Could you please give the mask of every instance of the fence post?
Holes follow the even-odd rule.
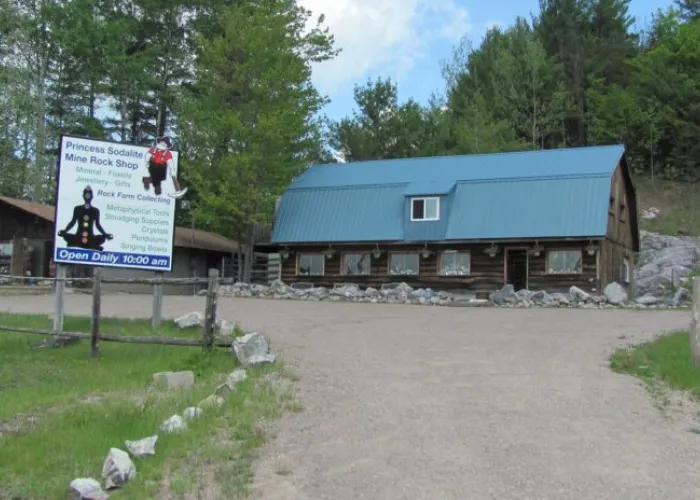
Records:
[[[100,326],[101,306],[101,269],[98,267],[93,268],[92,307],[91,338],[90,358],[92,359],[97,357],[98,351],[98,342]]]
[[[67,269],[65,265],[57,264],[56,266],[55,299],[55,304],[52,333],[55,335],[59,334],[63,330],[64,318],[64,300]]]
[[[215,331],[216,313],[218,293],[218,281],[219,271],[213,268],[209,270],[209,278],[207,291],[204,323],[204,346],[205,350],[212,350],[214,343]]]
[[[700,277],[694,277],[692,286],[693,290],[693,296],[692,315],[689,332],[690,351],[691,355],[691,361],[694,366],[700,365]]]
[[[162,310],[163,288],[163,283],[154,284],[153,291],[153,308],[151,321],[151,325],[153,329],[157,328],[160,326],[162,318]],[[159,271],[156,271],[155,274],[156,279],[163,279],[163,272]]]

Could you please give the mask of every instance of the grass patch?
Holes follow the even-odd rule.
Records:
[[[694,184],[661,180],[652,181],[645,177],[635,177],[635,184],[637,188],[640,216],[643,208],[655,207],[660,209],[660,215],[655,219],[648,220],[640,219],[641,228],[650,231],[670,235],[683,235],[700,236],[700,184]]]
[[[134,460],[138,474],[135,481],[127,485],[123,494],[130,499],[179,498],[198,490],[203,498],[235,498],[244,495],[251,479],[254,450],[264,442],[266,431],[263,423],[275,418],[284,407],[294,407],[292,386],[278,383],[288,378],[279,366],[247,370],[249,378],[238,385],[221,408],[209,409],[183,433],[168,435],[158,431],[162,421],[207,397],[221,381],[221,374],[230,373],[237,365],[231,350],[217,349],[210,355],[195,347],[101,343],[99,360],[88,360],[89,340],[56,349],[31,349],[43,337],[0,332],[0,476],[2,483],[0,498],[46,499],[64,498],[70,481],[76,477],[93,477],[99,480],[103,461],[110,447],[124,448],[124,442],[159,434],[155,457]],[[154,333],[147,321],[104,318],[101,325],[105,332],[123,335],[158,335],[196,338],[202,334],[198,329],[182,330],[167,324]],[[153,372],[191,370],[196,373],[196,387],[187,391],[159,391],[148,388]],[[0,313],[0,324],[29,328],[51,328],[47,316],[19,315]],[[65,329],[71,331],[89,331],[90,318],[66,317]]]
[[[620,348],[612,355],[610,361],[612,370],[618,373],[630,374],[643,380],[654,394],[658,396],[664,393],[660,384],[673,390],[688,391],[694,398],[700,398],[700,368],[694,367],[691,362],[688,332],[677,332],[662,336],[650,342],[631,347]]]

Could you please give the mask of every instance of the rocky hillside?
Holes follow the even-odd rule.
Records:
[[[638,176],[635,180],[640,210],[641,251],[637,258],[636,277],[636,293],[638,297],[646,294],[658,297],[671,295],[680,287],[686,286],[690,289],[689,279],[700,267],[700,185],[694,184],[650,179]]]
[[[690,276],[694,274],[700,266],[700,238],[685,236],[671,236],[645,231],[641,232],[641,251],[638,256],[635,274],[636,296],[651,295],[658,297],[671,294],[680,286],[685,286]]]

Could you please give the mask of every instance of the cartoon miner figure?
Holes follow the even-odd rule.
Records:
[[[161,195],[161,184],[169,175],[177,192],[169,194],[173,198],[180,198],[187,192],[187,188],[181,190],[179,183],[175,175],[173,175],[173,156],[170,150],[172,147],[171,139],[166,136],[156,138],[155,147],[149,148],[146,158],[149,173],[149,177],[143,177],[143,184],[146,191],[150,189],[152,183],[156,195]]]
[[[106,233],[100,222],[100,210],[92,205],[93,193],[91,188],[88,184],[83,191],[83,196],[84,204],[78,205],[74,207],[72,219],[68,224],[65,229],[58,231],[58,236],[63,238],[66,242],[68,247],[76,247],[95,250],[102,251],[104,242],[113,239],[113,235]],[[69,234],[68,232],[75,224],[79,224],[75,234]],[[101,234],[102,235],[94,235],[93,225]]]

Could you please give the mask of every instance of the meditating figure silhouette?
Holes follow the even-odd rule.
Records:
[[[83,192],[84,204],[79,205],[74,207],[72,220],[68,223],[65,229],[59,231],[58,236],[63,238],[66,242],[68,247],[76,247],[95,250],[102,251],[104,242],[113,239],[113,235],[106,233],[100,223],[100,211],[96,207],[92,206],[93,193],[90,186],[86,186]],[[68,233],[75,224],[79,224],[75,234]],[[94,234],[93,224],[101,234],[99,235]]]

